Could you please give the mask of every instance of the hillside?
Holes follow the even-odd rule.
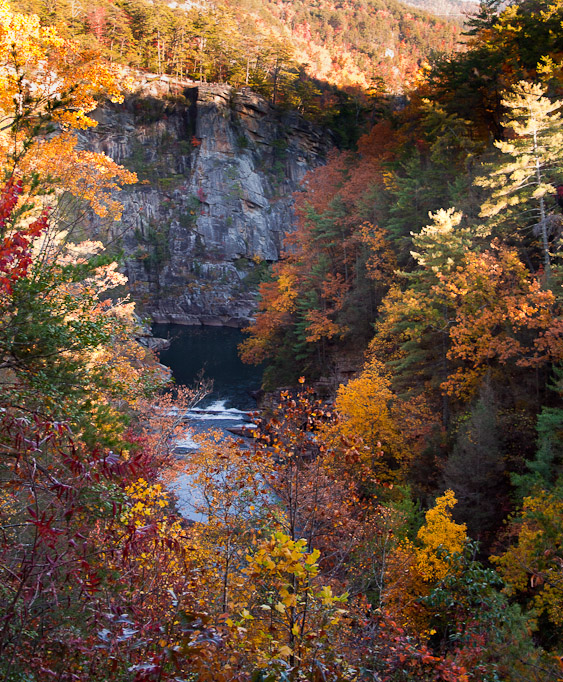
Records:
[[[412,84],[421,63],[433,53],[450,53],[455,47],[459,34],[458,27],[442,18],[438,19],[422,11],[391,0],[347,0],[339,2],[294,0],[283,2],[268,1],[261,3],[245,0],[243,5],[250,15],[271,25],[278,35],[289,34],[293,45],[295,58],[299,64],[307,64],[307,72],[317,79],[343,87],[353,87],[392,93],[401,92]]]
[[[96,0],[89,2],[78,0],[44,3],[37,0],[19,0],[14,5],[24,11],[36,13],[46,25],[54,24],[63,35],[71,36],[85,46],[97,49],[110,60],[182,78],[251,86],[277,103],[315,115],[327,108],[322,95],[328,96],[332,86],[351,89],[359,96],[363,90],[397,94],[413,83],[420,65],[434,52],[449,53],[455,48],[460,26],[393,0],[350,0],[334,4],[325,0],[281,2],[246,0],[238,3],[181,5],[161,1],[133,0]]]
[[[442,18],[447,18],[452,21],[462,24],[466,22],[467,18],[473,14],[478,10],[479,3],[473,0],[410,0],[405,3],[411,5]]]

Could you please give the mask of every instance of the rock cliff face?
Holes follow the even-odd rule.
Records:
[[[120,105],[107,105],[94,112],[99,125],[84,137],[83,145],[106,154],[138,174],[140,183],[123,190],[119,198],[124,203],[123,222],[112,229],[119,236],[126,255],[126,270],[133,296],[140,304],[142,310],[158,322],[243,326],[251,318],[256,302],[256,287],[268,263],[278,259],[283,236],[292,224],[292,195],[307,170],[322,164],[333,141],[328,133],[291,112],[280,113],[259,96],[247,90],[236,92],[231,87],[205,84],[171,84],[162,80],[145,83],[144,89]]]

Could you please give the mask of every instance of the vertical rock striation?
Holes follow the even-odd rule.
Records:
[[[139,184],[123,190],[120,199],[124,205],[122,222],[111,229],[114,236],[119,236],[126,258],[126,270],[133,296],[141,305],[142,310],[158,322],[244,326],[253,315],[257,283],[265,272],[266,264],[278,259],[284,233],[292,228],[292,196],[307,170],[322,164],[333,142],[330,134],[292,112],[279,112],[261,97],[244,88],[240,93],[228,86],[205,84],[172,84],[161,79],[150,82],[121,105],[104,105],[94,113],[100,125],[83,136],[83,145],[105,154],[139,174]],[[101,225],[92,217],[92,230],[99,230]]]

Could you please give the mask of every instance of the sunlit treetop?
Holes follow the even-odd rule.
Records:
[[[71,130],[93,127],[98,123],[87,114],[96,108],[99,98],[106,97],[115,102],[122,101],[122,89],[129,87],[128,79],[120,78],[117,68],[100,59],[97,53],[82,49],[77,43],[61,38],[53,27],[41,27],[38,16],[28,16],[12,12],[6,0],[0,0],[0,164],[5,175],[17,175],[24,178],[25,197],[32,185],[36,185],[35,194],[48,192],[56,187],[89,202],[96,213],[119,219],[121,207],[111,195],[120,185],[135,182],[136,176],[122,168],[104,155],[75,149],[78,142]]]
[[[74,41],[61,38],[53,27],[42,27],[37,16],[14,13],[6,0],[0,0],[0,129],[4,131],[25,122],[27,126],[34,125],[46,120],[55,121],[65,126],[80,128],[95,126],[96,122],[86,115],[97,106],[96,97],[102,93],[114,101],[121,101],[122,97],[116,69],[100,60],[95,52],[82,50]]]

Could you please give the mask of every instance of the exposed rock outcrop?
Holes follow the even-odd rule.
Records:
[[[112,228],[114,235],[119,235],[126,255],[126,270],[133,296],[156,322],[244,326],[253,315],[257,284],[267,264],[278,259],[283,236],[292,224],[292,196],[307,170],[322,164],[333,142],[330,134],[292,112],[279,112],[264,99],[245,88],[240,93],[228,86],[204,84],[175,84],[163,79],[144,82],[144,88],[120,105],[104,105],[93,114],[100,124],[83,138],[83,145],[102,152],[139,174],[139,184],[123,190],[120,197],[124,207],[122,223]],[[100,227],[93,218],[93,230]]]

